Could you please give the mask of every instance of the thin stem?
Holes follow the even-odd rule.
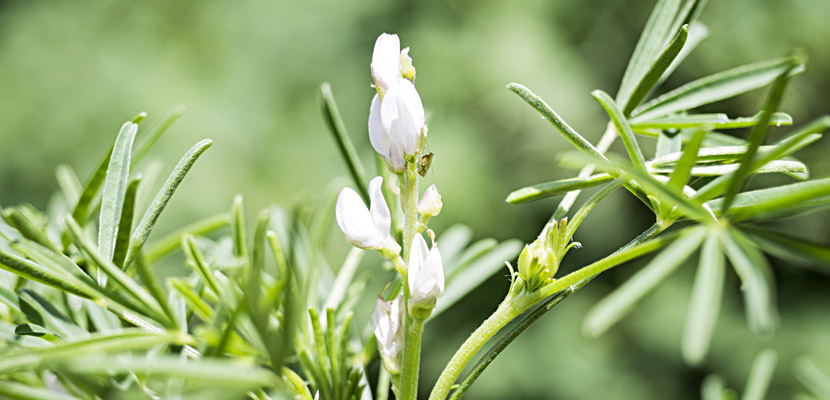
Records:
[[[408,278],[405,268],[402,277],[403,281],[405,314],[404,319],[404,327],[405,331],[403,361],[400,383],[400,400],[415,400],[417,396],[421,345],[421,339],[424,321],[412,318],[409,313],[409,304],[410,294],[408,284]],[[418,195],[416,167],[415,163],[408,163],[404,181],[403,206],[404,215],[403,246],[404,262],[408,265],[413,240],[417,227],[417,205]]]

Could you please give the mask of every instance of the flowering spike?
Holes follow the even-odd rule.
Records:
[[[345,235],[348,242],[358,248],[380,251],[385,258],[392,258],[400,252],[400,246],[390,234],[391,220],[390,211],[381,191],[382,177],[375,177],[370,181],[369,188],[371,204],[368,210],[359,195],[349,187],[343,188],[337,200],[335,213],[338,225]]]
[[[371,320],[374,333],[377,339],[381,356],[388,372],[393,375],[400,374],[402,357],[401,351],[403,347],[404,338],[403,323],[403,316],[404,312],[403,303],[403,299],[400,294],[397,298],[392,301],[385,301],[379,296],[376,302],[376,306],[371,316]]]
[[[424,320],[429,317],[439,297],[443,294],[444,286],[444,277],[443,266],[440,253],[434,242],[431,249],[427,248],[426,242],[420,234],[416,234],[413,239],[408,268],[408,282],[410,293],[410,300],[409,304],[410,314],[413,318]]]

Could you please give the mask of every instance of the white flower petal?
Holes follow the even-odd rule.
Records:
[[[353,245],[360,248],[376,248],[381,241],[369,210],[366,207],[358,193],[347,186],[341,190],[337,200],[335,213],[338,225],[343,232],[348,242]]]
[[[400,78],[397,85],[389,88],[381,104],[381,122],[391,142],[399,147],[403,152],[405,158],[415,155],[418,149],[425,120],[423,105],[419,95],[413,84],[406,79]]]
[[[391,221],[391,214],[382,192],[382,188],[383,178],[379,176],[371,180],[368,187],[371,201],[370,210],[372,220],[377,230],[379,236],[383,236],[390,235]]]
[[[376,94],[373,99],[370,108],[368,127],[370,141],[375,151],[385,158],[389,157],[391,142],[383,126],[381,118],[381,103],[378,95]]]
[[[442,199],[440,194],[439,194],[435,185],[432,185],[427,188],[417,206],[417,209],[420,214],[431,217],[439,214],[442,208]]]
[[[400,42],[397,35],[383,33],[377,38],[373,51],[371,66],[371,72],[376,85],[384,92],[388,90],[390,86],[395,85],[397,79],[401,77],[400,64]]]
[[[413,238],[410,251],[408,267],[408,283],[411,293],[419,283],[420,272],[427,257],[428,253],[428,248],[426,243],[421,234],[415,234],[414,238]]]

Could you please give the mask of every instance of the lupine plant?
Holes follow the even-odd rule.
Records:
[[[151,197],[159,164],[141,163],[156,142],[184,112],[179,107],[146,130],[144,112],[124,124],[92,175],[82,183],[69,165],[56,169],[59,190],[43,211],[26,204],[2,208],[0,243],[0,396],[19,399],[199,398],[389,399],[460,399],[494,359],[537,320],[603,272],[649,253],[658,254],[587,314],[583,325],[586,335],[601,335],[696,252],[700,255],[679,350],[688,364],[697,365],[706,359],[723,294],[727,260],[740,279],[749,328],[758,335],[772,335],[779,323],[772,270],[764,254],[830,263],[828,248],[773,230],[767,222],[816,211],[830,202],[830,179],[810,179],[808,167],[792,154],[816,142],[830,125],[830,116],[806,124],[771,144],[767,139],[770,128],[793,124],[792,116],[777,111],[788,80],[804,70],[802,57],[791,56],[734,67],[663,92],[662,83],[708,34],[697,18],[705,1],[658,0],[629,62],[615,97],[599,90],[591,94],[610,119],[597,144],[591,143],[531,90],[515,82],[507,87],[552,125],[577,151],[560,151],[555,165],[578,170],[577,176],[516,189],[506,201],[515,204],[556,196],[564,196],[535,240],[522,246],[520,241],[486,239],[470,244],[471,230],[462,224],[436,232],[429,224],[445,207],[436,185],[418,190],[435,156],[425,148],[428,133],[424,103],[416,87],[416,65],[396,34],[379,35],[369,62],[374,96],[369,101],[367,139],[376,153],[376,176],[370,179],[341,118],[329,84],[321,85],[322,109],[353,185],[291,209],[273,206],[259,212],[249,231],[241,195],[233,200],[230,210],[162,235],[153,234],[157,222],[182,180],[213,142],[202,140],[189,149]],[[421,341],[430,322],[491,276],[507,270],[504,300],[451,357],[435,383],[420,380]],[[653,225],[614,252],[563,275],[559,272],[566,255],[582,246],[573,240],[584,219],[611,194],[621,190],[631,194],[654,216]],[[722,113],[697,113],[698,108],[764,87],[768,94],[755,115],[731,118]],[[742,398],[763,399],[776,364],[776,354],[768,349],[756,357]],[[827,397],[830,379],[818,360],[799,358],[794,373],[815,397]],[[336,224],[353,248],[338,267],[327,262],[328,232]],[[701,384],[703,399],[736,398],[720,376],[712,375]],[[794,181],[775,186],[747,184],[748,178],[763,174],[783,174]],[[360,267],[376,252],[384,262],[376,271]],[[371,278],[386,284],[381,293],[365,293]],[[626,153],[621,155],[608,151],[619,136]],[[583,190],[596,187],[591,196],[575,207]],[[369,297],[375,310],[359,307]],[[445,134],[436,120],[434,134]]]

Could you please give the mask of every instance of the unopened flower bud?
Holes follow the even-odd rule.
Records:
[[[374,333],[377,339],[380,354],[389,373],[393,375],[400,374],[401,370],[402,356],[401,351],[403,347],[404,340],[403,321],[404,312],[403,303],[403,297],[400,295],[392,301],[384,301],[380,296],[376,302],[376,306],[371,316],[371,320]]]
[[[566,252],[572,247],[580,245],[576,242],[570,242],[570,238],[566,237],[567,218],[558,222],[554,220],[548,223],[534,242],[525,246],[518,259],[518,274],[526,284],[529,291],[533,291],[553,281],[553,277],[557,271],[560,263]]]
[[[363,249],[380,251],[383,256],[387,258],[393,257],[399,253],[401,249],[399,245],[390,233],[391,223],[391,214],[381,190],[382,177],[376,177],[370,181],[369,188],[371,202],[370,209],[367,209],[362,199],[353,189],[347,187],[342,190],[337,200],[336,207],[336,218],[338,225],[345,235],[348,242],[354,246]]]
[[[420,234],[416,234],[412,242],[408,267],[408,282],[410,293],[409,310],[412,317],[421,320],[428,318],[436,304],[437,298],[443,294],[444,286],[444,277],[443,266],[439,250],[434,242],[431,249],[428,249],[426,242]]]
[[[442,199],[435,185],[432,185],[427,188],[417,206],[417,212],[426,218],[438,215],[442,208]]]

